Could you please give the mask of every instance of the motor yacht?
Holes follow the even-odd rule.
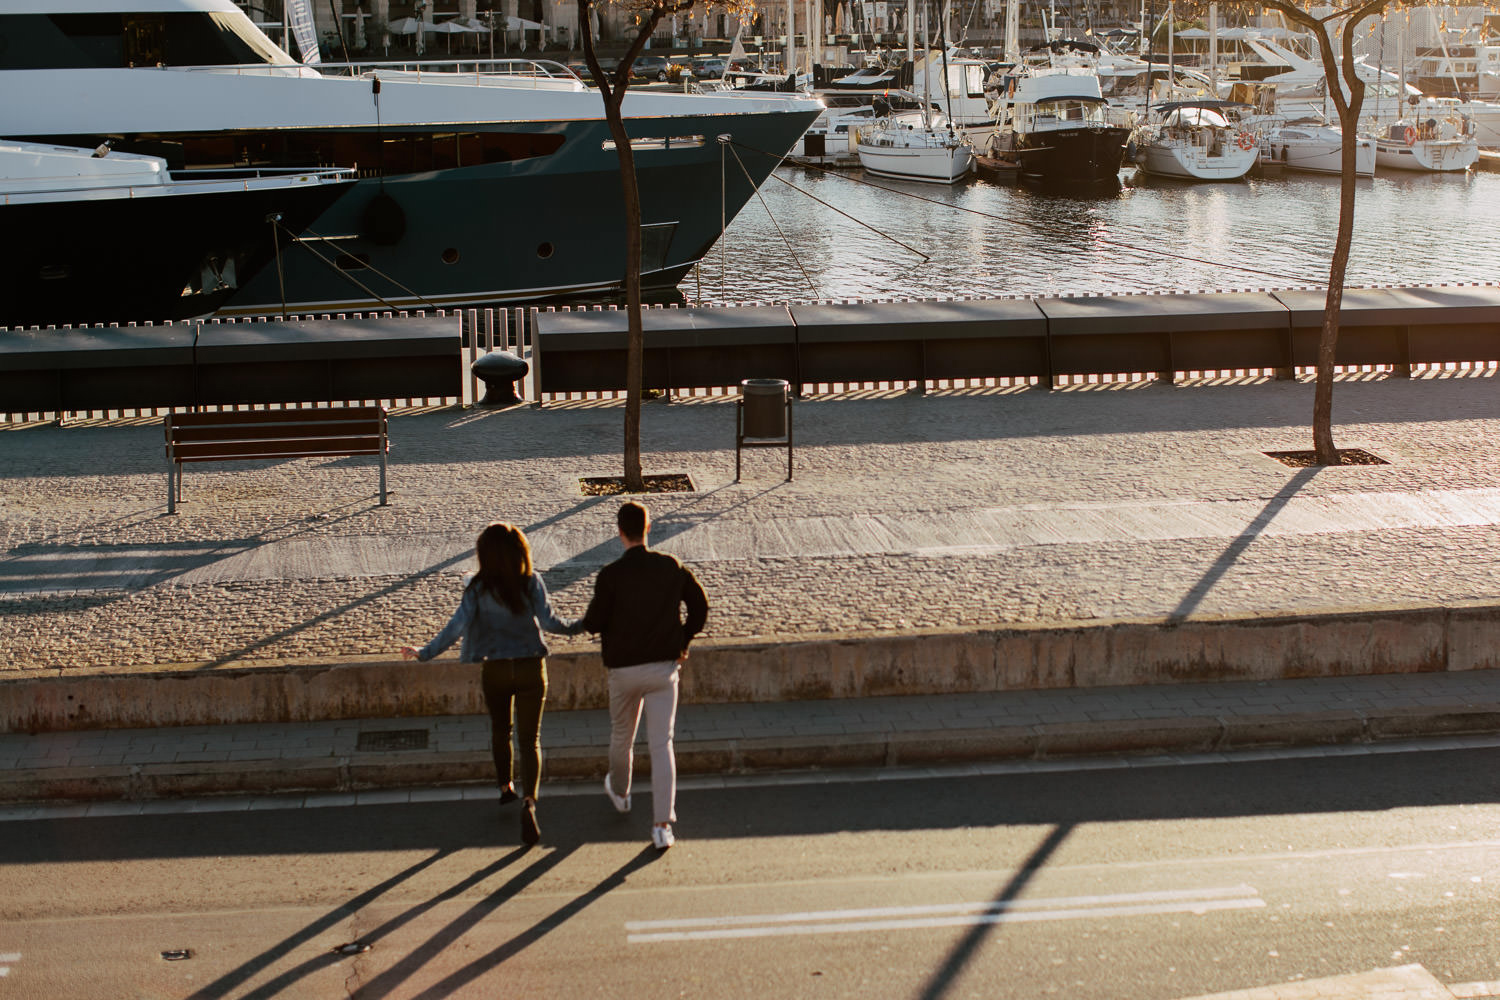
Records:
[[[1066,59],[1077,48],[1097,50],[1092,44],[1063,40],[1028,50],[1024,59],[1003,77],[995,101],[1000,109],[1005,145],[1014,151],[1021,182],[1064,186],[1116,184],[1131,129],[1108,123],[1099,78],[1091,66]]]
[[[0,140],[0,295],[0,328],[167,321],[211,314],[246,281],[291,248],[294,235],[356,186],[353,170],[277,170],[260,168],[202,171],[185,180],[173,174],[164,158],[112,151],[107,144],[93,149]]]
[[[232,0],[8,0],[0,9],[0,92],[0,138],[94,148],[109,140],[115,150],[161,157],[179,179],[203,170],[336,167],[357,168],[359,183],[304,228],[279,275],[260,274],[242,282],[219,311],[247,316],[287,308],[300,312],[469,306],[620,293],[626,245],[618,157],[600,96],[559,66],[560,76],[469,72],[364,69],[349,75],[295,63]],[[624,101],[642,206],[643,282],[647,289],[671,289],[698,260],[822,109],[816,99],[795,93],[727,96],[631,90]],[[732,151],[744,168],[724,169]]]

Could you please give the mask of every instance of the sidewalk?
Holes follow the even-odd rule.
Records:
[[[728,705],[684,705],[679,712],[676,742],[680,772],[686,776],[823,768],[871,768],[1133,753],[1200,753],[1291,745],[1370,744],[1402,738],[1500,732],[1500,670],[1430,675],[1397,675],[1248,683],[1217,683]],[[493,786],[487,716],[462,716],[0,736],[0,802],[158,798],[224,793],[346,792],[468,784]],[[605,773],[608,718],[604,711],[571,711],[544,715],[545,781],[596,778]]]
[[[746,454],[743,481],[734,482],[734,402],[726,396],[647,405],[642,420],[647,472],[688,472],[696,492],[652,495],[653,543],[691,563],[715,602],[705,638],[739,640],[1005,625],[1313,613],[1376,605],[1433,605],[1500,598],[1500,464],[1488,442],[1500,440],[1500,401],[1491,371],[1445,377],[1340,381],[1336,394],[1336,441],[1383,457],[1389,465],[1296,470],[1263,453],[1310,446],[1311,383],[1224,379],[1170,386],[1136,382],[1047,391],[1009,387],[916,394],[889,391],[813,397],[796,404],[796,480],[785,482],[784,456],[770,451]],[[454,608],[475,532],[494,517],[523,526],[561,614],[581,614],[596,568],[616,557],[614,498],[583,496],[579,477],[619,473],[620,406],[580,401],[497,412],[440,410],[393,418],[389,507],[375,504],[373,458],[214,464],[188,470],[179,515],[166,517],[160,422],[134,420],[0,429],[0,671],[106,669],[371,657],[435,634]],[[555,650],[594,648],[570,639]]]
[[[697,398],[646,407],[642,442],[649,472],[688,472],[694,493],[652,495],[653,544],[690,562],[714,600],[705,639],[778,643],[810,637],[847,646],[924,629],[976,630],[1035,625],[1089,629],[1126,619],[1174,628],[1236,617],[1338,613],[1369,606],[1438,608],[1500,602],[1500,401],[1493,368],[1406,379],[1352,376],[1336,387],[1336,440],[1390,464],[1313,470],[1284,467],[1264,452],[1307,447],[1313,385],[1256,378],[1107,384],[1046,391],[1003,385],[917,394],[879,389],[798,401],[795,481],[784,481],[784,455],[751,453],[735,482],[732,397]],[[86,671],[208,677],[225,667],[259,664],[339,665],[378,659],[438,631],[456,606],[476,529],[498,517],[524,526],[561,615],[582,613],[596,569],[615,557],[614,498],[583,496],[578,479],[619,471],[620,405],[581,399],[537,410],[409,412],[392,419],[391,506],[374,503],[373,459],[238,463],[189,471],[180,514],[166,517],[160,421],[138,418],[0,429],[0,678],[52,677],[60,685]],[[689,774],[1341,742],[1500,729],[1500,694],[1491,670],[1379,677],[684,707],[678,752]],[[0,736],[0,799],[149,797],[212,792],[379,788],[487,780],[487,728],[476,718],[413,718],[302,725]],[[551,779],[602,774],[603,714],[551,712],[544,733]],[[1336,673],[1358,673],[1386,651],[1389,635],[1352,641]],[[416,730],[426,749],[359,750],[362,732]],[[558,640],[558,655],[598,648],[582,640]]]

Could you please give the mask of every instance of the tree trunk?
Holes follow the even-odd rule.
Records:
[[[1329,97],[1334,103],[1342,130],[1340,204],[1337,233],[1331,261],[1317,361],[1312,426],[1315,461],[1319,466],[1340,464],[1332,432],[1333,381],[1343,288],[1352,241],[1355,204],[1357,129],[1365,88],[1358,76],[1352,49],[1354,31],[1361,21],[1384,8],[1391,0],[1372,0],[1357,9],[1337,11],[1325,19],[1317,18],[1286,0],[1265,0],[1264,6],[1280,11],[1290,20],[1311,29],[1317,41],[1327,83]],[[1342,65],[1336,60],[1328,25],[1330,20],[1342,20]],[[1341,78],[1348,91],[1347,99],[1339,83]]]
[[[623,120],[622,105],[628,87],[631,64],[640,53],[664,13],[657,7],[641,19],[637,37],[623,58],[613,78],[606,78],[598,63],[589,26],[592,0],[578,0],[579,26],[586,61],[603,98],[607,125],[616,146],[621,178],[621,193],[626,235],[624,274],[628,326],[626,372],[626,401],[623,431],[623,483],[627,492],[645,492],[641,460],[640,439],[644,348],[641,284],[642,239],[641,234],[642,213],[633,152]]]

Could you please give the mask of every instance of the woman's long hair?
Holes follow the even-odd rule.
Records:
[[[479,534],[475,546],[479,569],[469,586],[482,586],[490,592],[495,599],[517,614],[527,611],[527,586],[533,573],[532,555],[526,537],[515,525],[503,522],[494,522],[485,527]]]

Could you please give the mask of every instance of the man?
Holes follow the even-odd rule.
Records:
[[[618,812],[629,812],[634,743],[643,706],[646,716],[650,752],[654,822],[652,837],[654,846],[663,852],[674,844],[676,769],[673,742],[681,663],[687,658],[689,644],[706,622],[708,603],[704,591],[690,570],[674,557],[648,549],[649,516],[645,506],[633,501],[623,504],[617,514],[618,533],[625,549],[621,557],[601,570],[596,579],[594,596],[583,619],[583,629],[600,635],[603,662],[607,669],[612,727],[605,790]],[[687,606],[686,620],[681,619],[681,606]]]

